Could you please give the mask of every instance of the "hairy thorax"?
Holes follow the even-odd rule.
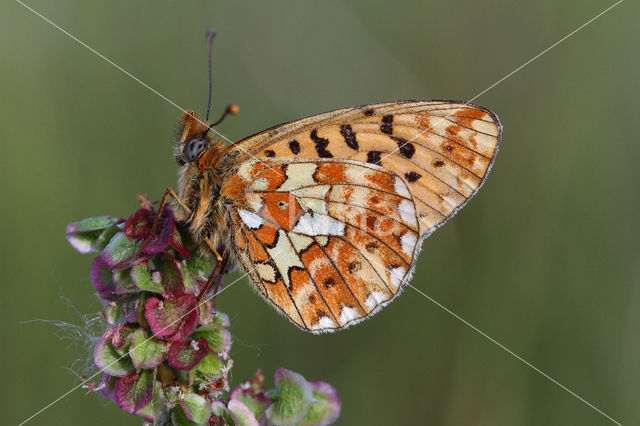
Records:
[[[213,168],[207,166],[217,163],[216,159],[204,157],[196,164],[185,165],[180,172],[178,183],[178,194],[183,203],[188,207],[190,214],[178,206],[174,208],[177,218],[187,223],[192,234],[200,245],[204,248],[203,252],[210,252],[206,247],[205,239],[207,238],[217,247],[222,244],[227,246],[230,229],[230,209],[242,196],[246,189],[246,183],[240,178],[235,170],[224,172],[224,165]]]

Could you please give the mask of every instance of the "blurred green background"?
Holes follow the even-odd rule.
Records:
[[[640,9],[637,3],[628,0],[476,100],[499,114],[504,126],[502,147],[486,186],[459,215],[425,242],[414,285],[623,424],[640,424],[640,310],[638,121]],[[204,31],[213,26],[219,31],[214,46],[214,104],[219,114],[228,102],[241,105],[241,115],[229,119],[218,129],[233,141],[280,122],[348,105],[409,98],[469,99],[612,4],[603,0],[514,2],[503,0],[472,0],[224,1],[114,0],[107,2],[30,0],[26,3],[179,105],[204,112],[208,85]],[[176,165],[171,155],[171,140],[180,111],[15,2],[10,0],[0,4],[0,121],[2,197],[2,256],[0,408],[4,424],[16,424],[79,383],[66,368],[83,354],[55,336],[56,328],[46,323],[21,323],[35,318],[81,323],[65,298],[83,314],[99,310],[87,275],[91,258],[72,251],[64,237],[66,223],[93,215],[126,215],[135,209],[138,192],[157,200],[166,186],[175,186]],[[243,280],[219,297],[220,309],[232,317],[234,384],[261,367],[270,382],[275,368],[285,365],[311,379],[335,384],[344,405],[340,425],[604,425],[613,423],[412,289],[368,322],[334,335],[313,336],[301,332],[264,303]],[[80,388],[32,420],[32,425],[137,425],[141,421]]]

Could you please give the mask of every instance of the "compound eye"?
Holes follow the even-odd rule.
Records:
[[[195,138],[197,139],[192,139],[188,141],[184,149],[183,154],[184,160],[187,162],[191,162],[195,161],[202,152],[207,148],[208,144],[206,140],[201,138]]]

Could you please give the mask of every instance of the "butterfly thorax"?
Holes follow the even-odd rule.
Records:
[[[175,208],[177,218],[188,224],[192,234],[203,246],[205,237],[217,244],[221,242],[217,235],[223,235],[225,226],[224,215],[224,207],[225,201],[221,196],[221,188],[225,179],[224,175],[228,168],[225,162],[220,161],[225,155],[225,145],[221,140],[213,141],[207,131],[209,126],[197,119],[194,113],[186,112],[182,118],[178,141],[176,145],[176,160],[183,165],[179,170],[178,187],[178,195],[183,203],[188,207],[188,212],[181,208]],[[194,161],[185,162],[183,158],[189,142],[195,139],[201,140],[203,144],[202,151]]]

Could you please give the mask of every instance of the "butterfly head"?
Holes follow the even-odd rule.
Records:
[[[199,120],[195,112],[191,111],[186,111],[181,118],[177,141],[174,154],[176,162],[181,166],[188,164],[197,164],[199,159],[213,146],[218,145],[213,143],[209,131],[209,126],[203,121]]]

